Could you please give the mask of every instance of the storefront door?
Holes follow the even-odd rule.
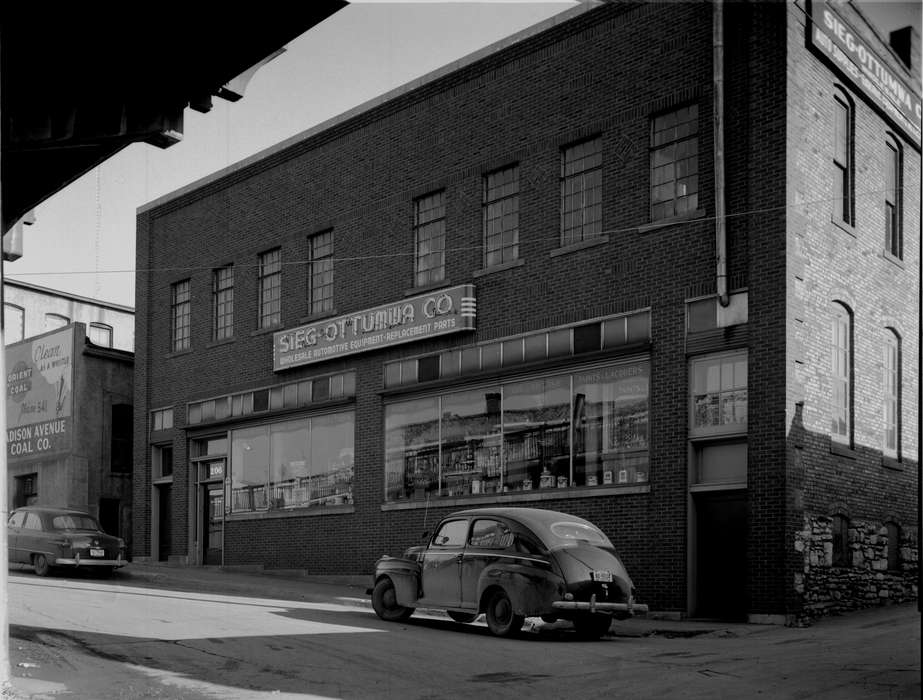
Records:
[[[696,527],[696,600],[694,616],[716,618],[728,620],[742,620],[746,618],[748,597],[747,588],[747,507],[746,492],[740,491],[699,493],[695,495]]]
[[[222,565],[224,513],[224,494],[223,483],[213,483],[204,485],[205,494],[204,509],[203,540],[204,544],[203,563],[207,565]]]

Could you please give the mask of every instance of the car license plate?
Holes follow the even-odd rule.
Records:
[[[90,557],[105,557],[105,550],[101,548],[90,548]]]
[[[591,576],[593,581],[600,582],[612,582],[612,574],[610,571],[602,570],[591,571]]]

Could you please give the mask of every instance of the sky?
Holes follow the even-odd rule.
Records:
[[[23,229],[23,258],[4,265],[5,276],[45,287],[128,306],[134,306],[135,222],[137,208],[269,147],[431,71],[577,4],[573,2],[376,2],[367,0],[350,4],[287,45],[286,52],[256,72],[240,102],[231,103],[215,98],[213,108],[207,115],[186,109],[183,141],[165,150],[144,144],[131,145],[35,208],[36,223]],[[920,29],[922,0],[898,2],[873,1],[860,3],[871,19],[886,30],[914,24]]]

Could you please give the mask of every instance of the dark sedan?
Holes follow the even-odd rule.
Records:
[[[127,564],[125,546],[122,539],[105,533],[93,516],[79,510],[42,506],[27,506],[12,511],[8,523],[8,546],[10,563],[30,564],[38,576],[47,576],[56,567],[74,569],[93,569],[106,575]]]
[[[375,613],[384,620],[399,621],[407,619],[417,607],[442,608],[457,622],[472,622],[483,612],[491,633],[505,637],[519,632],[526,617],[539,616],[548,621],[570,619],[579,635],[597,639],[608,630],[613,618],[622,619],[647,611],[647,606],[635,602],[632,582],[609,539],[599,528],[579,517],[555,511],[531,508],[494,507],[459,511],[444,518],[424,545],[408,548],[401,557],[384,556],[378,561],[370,592]]]

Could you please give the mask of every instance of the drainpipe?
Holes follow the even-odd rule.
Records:
[[[725,308],[730,304],[727,287],[727,257],[726,229],[724,139],[724,73],[723,69],[724,59],[723,34],[723,0],[713,0],[713,85],[714,97],[713,114],[714,165],[715,173],[715,214],[717,298],[720,305]]]

